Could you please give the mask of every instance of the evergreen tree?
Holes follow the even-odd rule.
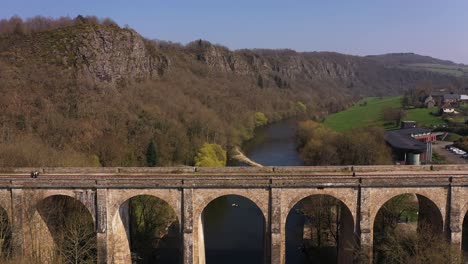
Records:
[[[158,161],[156,150],[156,145],[154,141],[155,140],[151,140],[148,146],[146,154],[147,166],[151,167],[155,167],[157,165]]]

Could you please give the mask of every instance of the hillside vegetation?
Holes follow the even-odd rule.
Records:
[[[370,127],[352,130],[341,133],[333,131],[325,125],[308,120],[299,123],[297,132],[298,142],[298,149],[301,157],[306,165],[380,165],[392,163],[391,152],[390,148],[385,144],[384,135],[384,131],[382,128]]]
[[[200,39],[185,45],[145,39],[132,29],[119,27],[113,20],[79,16],[75,19],[65,18],[54,20],[38,17],[24,21],[16,17],[0,21],[0,157],[0,166],[106,166],[193,165],[195,157],[204,144],[217,144],[226,150],[253,136],[255,126],[297,115],[319,119],[331,113],[343,110],[354,101],[365,96],[397,95],[421,82],[431,82],[435,85],[450,85],[461,88],[466,84],[462,79],[429,71],[415,71],[391,67],[369,58],[324,52],[299,53],[291,50],[243,50],[233,51]],[[149,164],[147,154],[150,144],[157,162]]]

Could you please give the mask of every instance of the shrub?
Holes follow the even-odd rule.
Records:
[[[255,125],[256,127],[266,125],[268,123],[268,119],[264,113],[260,112],[256,112],[255,115]]]
[[[204,167],[221,167],[226,166],[227,156],[226,157],[226,152],[220,145],[216,144],[211,144],[205,143],[202,147],[198,152],[195,158],[195,166]]]

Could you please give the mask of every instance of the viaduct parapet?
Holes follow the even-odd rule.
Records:
[[[256,204],[265,217],[265,245],[266,263],[285,264],[285,229],[287,216],[296,203],[311,195],[330,195],[341,201],[349,210],[353,225],[352,232],[348,232],[347,239],[354,240],[368,253],[372,254],[374,220],[378,211],[384,203],[399,195],[409,193],[417,195],[436,209],[425,212],[432,221],[440,222],[442,231],[453,244],[461,249],[463,220],[468,210],[468,166],[450,165],[442,166],[349,166],[327,167],[240,167],[206,168],[189,167],[133,168],[0,168],[0,205],[7,213],[12,228],[13,250],[16,254],[29,254],[32,246],[30,240],[31,232],[25,224],[37,210],[36,205],[45,198],[58,195],[68,196],[78,200],[88,209],[94,221],[98,242],[98,263],[131,263],[127,220],[125,214],[125,205],[130,198],[140,195],[151,195],[164,200],[174,209],[179,220],[182,245],[182,260],[184,264],[204,264],[204,250],[201,220],[202,211],[212,200],[225,195],[237,195],[247,198]],[[352,256],[340,256],[340,263],[351,263]],[[31,171],[39,171],[39,177],[31,178]],[[371,262],[370,256],[366,262]]]

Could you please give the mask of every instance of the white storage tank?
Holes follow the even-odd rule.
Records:
[[[407,164],[410,165],[420,165],[420,154],[418,153],[408,153],[407,158]]]

